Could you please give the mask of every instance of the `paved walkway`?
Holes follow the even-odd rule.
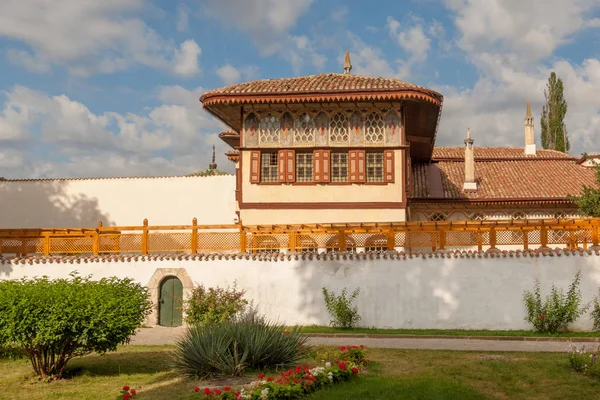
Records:
[[[548,340],[529,338],[516,338],[512,337],[502,338],[477,338],[473,337],[463,338],[417,337],[413,336],[403,337],[387,337],[383,335],[376,337],[367,337],[363,335],[347,337],[351,335],[333,337],[329,336],[311,336],[308,343],[312,345],[329,345],[333,346],[346,345],[362,345],[373,348],[419,349],[434,350],[488,351],[515,352],[564,352],[568,346],[568,340]],[[174,328],[157,327],[155,328],[143,328],[133,337],[130,344],[135,345],[172,345],[182,336],[184,329],[180,327]],[[599,345],[600,343],[577,342],[578,338],[573,338],[573,343],[580,346],[584,344],[589,347]]]

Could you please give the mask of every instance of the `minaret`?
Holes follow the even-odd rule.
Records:
[[[536,148],[534,132],[534,120],[531,111],[531,106],[528,100],[527,105],[524,127],[525,137],[525,155],[536,155]]]
[[[217,165],[215,161],[215,146],[214,144],[212,149],[213,151],[212,157],[212,161],[209,165],[209,169],[211,170],[215,170],[217,169]]]
[[[350,74],[352,68],[349,51],[346,51],[345,55],[344,70],[344,74]]]
[[[467,132],[467,136],[464,142],[466,147],[465,148],[465,179],[463,187],[463,190],[477,190],[477,184],[475,180],[475,172],[474,149],[474,142],[471,137],[470,129],[468,128]]]

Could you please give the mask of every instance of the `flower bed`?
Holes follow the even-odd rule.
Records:
[[[340,382],[346,381],[359,374],[366,362],[364,346],[344,346],[339,349],[335,362],[327,362],[320,366],[311,367],[307,365],[300,365],[281,373],[271,376],[262,373],[257,376],[257,380],[235,389],[230,386],[216,388],[204,387],[206,388],[195,387],[188,400],[279,400],[296,399],[320,389],[328,387]],[[135,390],[126,386],[121,390],[122,400],[131,400],[135,394]]]
[[[570,344],[568,351],[569,355],[569,361],[572,369],[585,375],[600,379],[600,363],[598,360],[598,355],[600,352],[600,347],[592,348],[587,348],[584,344],[580,349],[576,345]]]

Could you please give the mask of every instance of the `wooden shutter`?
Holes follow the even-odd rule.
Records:
[[[286,182],[290,182],[291,183],[295,182],[295,151],[293,150],[285,150],[286,156]]]
[[[331,151],[329,150],[322,150],[321,153],[321,175],[322,177],[321,182],[330,182],[331,157]]]
[[[366,182],[366,162],[365,158],[367,153],[363,150],[356,150],[356,161],[357,173],[356,182],[361,183]]]
[[[260,181],[260,172],[261,152],[259,151],[251,151],[250,154],[250,182],[253,183],[259,183]]]
[[[383,160],[384,164],[383,168],[384,178],[384,182],[389,183],[393,183],[394,181],[395,164],[394,159],[394,150],[385,150]]]
[[[313,153],[313,178],[314,182],[319,183],[323,182],[322,181],[323,176],[322,167],[322,162],[323,164],[322,157],[323,151],[321,150],[315,150]]]
[[[278,181],[281,182],[286,182],[286,170],[287,164],[286,160],[287,158],[287,154],[286,150],[279,150],[278,153]]]
[[[352,182],[357,182],[357,151],[353,150],[350,150],[348,154],[348,162],[349,178],[349,182],[354,183]]]

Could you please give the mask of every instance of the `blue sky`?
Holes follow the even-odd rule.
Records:
[[[545,81],[553,69],[564,80],[569,108],[566,120],[575,154],[600,151],[600,3],[596,0],[431,0],[372,1],[310,0],[196,0],[174,1],[142,0],[27,0],[0,0],[0,177],[49,177],[179,175],[206,168],[210,158],[210,147],[217,144],[219,168],[232,171],[233,165],[222,155],[228,149],[216,136],[224,127],[202,110],[198,98],[205,90],[241,81],[342,71],[344,50],[350,50],[355,74],[394,77],[435,89],[446,95],[437,144],[461,145],[467,127],[471,128],[476,145],[523,146],[523,122],[526,100],[531,100],[538,133]]]

